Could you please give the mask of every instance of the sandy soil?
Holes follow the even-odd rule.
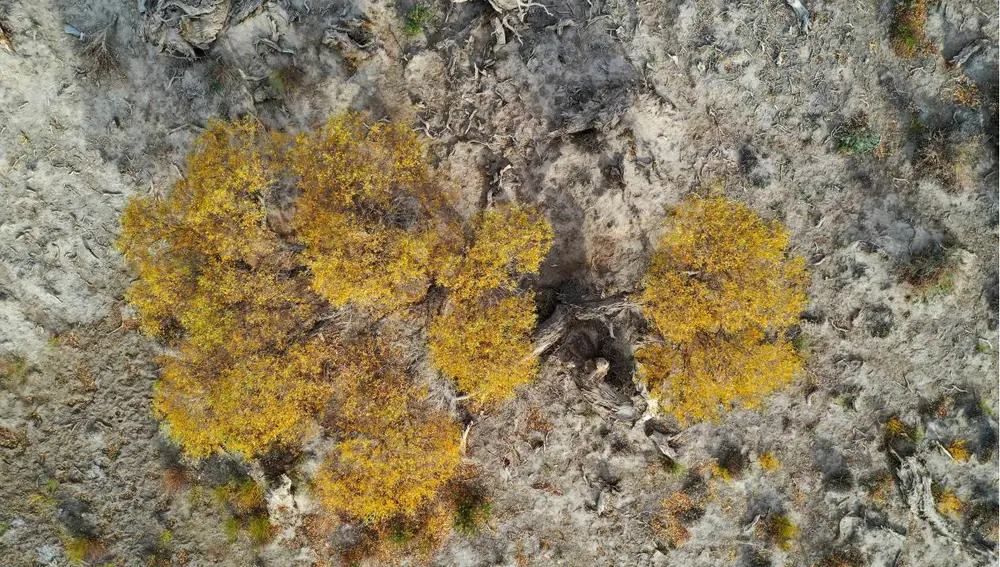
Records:
[[[997,3],[984,0],[930,4],[927,33],[933,49],[922,59],[900,59],[889,46],[892,2],[807,0],[809,33],[784,2],[568,0],[542,5],[432,2],[433,19],[414,35],[404,29],[411,3],[233,0],[228,20],[202,22],[200,46],[179,42],[154,24],[158,2],[0,0],[0,24],[13,50],[0,43],[0,471],[0,565],[66,565],[66,544],[79,537],[103,542],[94,565],[313,565],[329,552],[332,541],[316,541],[293,527],[273,544],[257,549],[243,536],[228,542],[220,512],[201,489],[247,471],[242,464],[216,459],[186,468],[187,483],[168,480],[181,464],[148,412],[159,347],[134,331],[134,317],[121,298],[132,277],[114,248],[120,211],[129,197],[163,190],[182,173],[185,148],[210,119],[254,115],[271,128],[302,129],[349,107],[409,121],[427,136],[432,155],[468,215],[496,199],[537,203],[556,228],[556,243],[539,279],[545,310],[634,290],[668,207],[691,193],[729,196],[786,225],[814,275],[798,341],[809,357],[804,377],[765,408],[680,431],[641,414],[646,402],[631,380],[630,344],[643,327],[630,312],[580,326],[576,343],[551,353],[541,379],[502,410],[472,419],[468,446],[492,500],[491,519],[478,536],[454,535],[434,561],[439,566],[983,565],[996,564],[998,488]],[[691,539],[675,550],[651,527],[664,499],[679,489],[699,497],[700,511],[683,520]],[[574,379],[588,360],[600,356],[613,362],[605,384],[637,409],[634,417],[605,412]],[[838,140],[862,112],[883,141],[873,156],[838,151]],[[270,498],[294,510],[280,520],[294,526],[309,504],[303,489],[290,496],[274,481]],[[760,524],[780,514],[798,529],[788,546],[778,545]],[[886,422],[894,416],[919,432],[911,440],[887,442]],[[938,514],[934,503],[946,492],[963,502],[956,515]],[[945,266],[929,283],[913,283],[915,271],[933,260]],[[955,92],[974,84],[979,106],[959,105]],[[355,41],[362,18],[374,24],[366,46]],[[969,460],[955,459],[945,448],[963,440]],[[677,461],[670,465],[652,442],[665,440]],[[777,468],[761,467],[765,452],[777,457]],[[179,45],[197,58],[177,58]]]

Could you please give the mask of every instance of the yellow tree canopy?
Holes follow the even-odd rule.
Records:
[[[639,299],[642,309],[667,344],[647,347],[637,353],[642,378],[654,394],[663,398],[670,410],[682,423],[718,417],[720,410],[735,405],[754,408],[768,394],[788,383],[802,366],[798,355],[782,336],[785,328],[795,322],[806,304],[805,286],[808,278],[802,258],[787,255],[788,236],[776,222],[766,223],[747,207],[721,198],[689,200],[676,208],[653,255]]]
[[[348,434],[337,446],[336,450],[314,479],[319,494],[327,508],[372,523],[377,523],[399,515],[406,516],[413,515],[453,477],[460,462],[460,426],[446,415],[425,411],[412,411],[401,420],[385,420],[379,432]]]
[[[364,335],[348,339],[325,326],[330,311],[352,304],[380,317],[423,300],[431,286],[442,286],[453,296],[446,311],[432,323],[432,350],[442,369],[482,400],[504,399],[535,375],[537,362],[531,355],[530,334],[536,322],[532,293],[516,293],[519,275],[537,271],[552,239],[550,226],[531,207],[502,207],[477,215],[468,226],[453,214],[444,193],[435,185],[421,144],[411,129],[393,123],[366,124],[363,115],[349,114],[333,118],[320,130],[291,137],[266,133],[253,122],[213,123],[194,144],[184,175],[165,195],[132,199],[123,214],[119,248],[140,275],[126,296],[139,312],[144,333],[167,340],[174,351],[161,359],[162,375],[154,394],[153,411],[188,455],[197,459],[223,451],[254,458],[277,445],[294,445],[319,432],[333,438],[336,448],[315,480],[318,491],[331,510],[376,524],[404,515],[411,524],[434,525],[432,541],[440,540],[441,520],[428,512],[459,466],[459,426],[447,415],[425,407],[426,389],[415,384],[391,338]]]
[[[442,193],[431,182],[423,147],[412,130],[401,125],[382,122],[368,128],[360,115],[349,114],[332,119],[323,129],[298,136],[285,155],[288,171],[294,175],[300,194],[296,201],[294,223],[297,234],[306,247],[305,258],[314,275],[313,286],[316,291],[338,308],[350,303],[364,307],[387,311],[422,299],[444,253],[438,249],[449,231],[447,217],[448,205]]]

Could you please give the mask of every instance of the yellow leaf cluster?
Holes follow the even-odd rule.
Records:
[[[538,362],[532,351],[531,333],[536,324],[536,319],[533,293],[506,296],[490,304],[485,301],[472,303],[456,302],[431,322],[429,347],[432,359],[437,367],[447,375],[455,379],[460,390],[468,393],[477,403],[488,404],[502,401],[512,397],[516,388],[532,381],[537,373]]]
[[[378,523],[398,515],[407,516],[413,514],[452,478],[460,459],[459,446],[460,426],[445,415],[420,415],[414,412],[401,421],[385,424],[383,430],[376,434],[358,434],[341,441],[334,453],[314,479],[321,498],[328,508],[371,523]]]
[[[293,225],[306,248],[304,256],[314,275],[313,289],[337,307],[352,304],[387,311],[420,300],[425,294],[441,255],[437,253],[442,233],[448,233],[444,221],[438,218],[446,203],[432,185],[422,146],[412,130],[401,125],[383,122],[367,127],[361,115],[348,114],[330,120],[320,131],[298,135],[286,157],[289,172],[295,176],[299,193]]]
[[[353,347],[351,357],[342,360],[333,379],[334,391],[327,402],[332,406],[331,419],[340,439],[335,450],[314,480],[316,488],[328,509],[375,524],[400,516],[414,516],[453,476],[460,461],[459,447],[460,427],[448,415],[425,407],[426,389],[411,383],[399,362],[403,355],[381,340],[366,337]]]
[[[183,352],[178,356],[164,358],[162,378],[156,387],[153,408],[158,418],[166,420],[171,437],[178,441],[189,455],[195,458],[202,458],[221,451],[237,452],[249,457],[262,453],[273,444],[294,444],[309,430],[313,418],[323,407],[332,387],[324,379],[324,361],[330,347],[317,340],[303,345],[294,345],[282,354],[253,354],[220,368],[214,360],[200,359],[197,354]]]
[[[268,192],[271,182],[260,147],[258,128],[250,122],[212,123],[198,140],[188,159],[186,175],[165,198],[153,196],[131,200],[122,215],[122,234],[117,246],[138,271],[139,278],[125,296],[140,311],[142,331],[159,338],[178,323],[175,316],[188,310],[190,302],[196,296],[201,273],[206,263],[240,265],[248,272],[268,268],[261,265],[263,260],[276,254],[279,245],[266,225],[266,214],[260,202]]]
[[[957,461],[968,461],[970,457],[970,453],[966,446],[967,441],[960,439],[952,442],[947,448],[947,452]]]
[[[951,491],[943,491],[938,495],[937,500],[936,507],[939,513],[949,516],[956,517],[964,510],[965,504]]]
[[[688,200],[676,208],[655,251],[643,281],[644,288],[639,298],[644,312],[666,343],[642,348],[637,354],[642,376],[653,394],[664,398],[677,419],[685,423],[719,417],[720,412],[734,405],[752,408],[760,405],[764,396],[788,383],[801,367],[801,361],[791,344],[781,335],[785,327],[794,323],[807,302],[804,290],[808,278],[802,258],[787,256],[788,236],[777,223],[766,223],[747,207],[721,198]]]
[[[763,471],[769,471],[776,470],[780,466],[780,462],[772,451],[762,453],[759,457],[759,462]]]
[[[537,273],[544,258],[551,246],[553,235],[550,224],[532,207],[523,205],[506,205],[487,210],[478,214],[472,221],[472,241],[462,255],[453,258],[449,266],[439,278],[441,285],[448,288],[453,299],[461,302],[478,301],[485,295],[499,290],[510,292],[516,289],[518,275]]]
[[[516,388],[533,380],[537,372],[537,358],[533,353],[531,334],[537,321],[534,305],[534,293],[517,291],[517,277],[522,274],[536,273],[551,245],[552,231],[549,223],[530,207],[514,205],[500,207],[481,213],[474,219],[471,243],[462,255],[453,259],[439,280],[450,292],[450,304],[430,323],[429,345],[432,361],[445,374],[455,379],[460,389],[481,405],[495,404],[512,397]]]

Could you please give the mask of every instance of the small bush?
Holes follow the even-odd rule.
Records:
[[[764,471],[769,471],[776,470],[780,465],[780,463],[776,456],[772,452],[768,451],[760,455],[759,460],[761,467]]]
[[[949,454],[957,461],[968,461],[970,457],[970,453],[966,447],[967,440],[957,439],[950,444],[946,449]]]
[[[758,525],[758,530],[762,536],[767,538],[774,542],[780,549],[787,551],[790,549],[794,541],[798,536],[799,531],[797,527],[786,515],[778,513],[772,513]]]
[[[172,495],[182,491],[187,484],[187,478],[184,470],[176,468],[171,468],[163,471],[162,481],[165,493]]]
[[[683,546],[690,538],[690,533],[684,524],[699,516],[700,512],[694,500],[687,493],[680,491],[675,491],[663,501],[661,511],[654,517],[652,525],[655,533],[671,547],[676,548]]]
[[[248,520],[247,527],[247,533],[252,543],[257,546],[263,545],[269,542],[274,536],[274,531],[267,514],[262,514],[253,516]]]
[[[238,537],[240,525],[239,524],[239,520],[233,517],[228,517],[223,522],[223,530],[229,542],[235,542]]]
[[[887,471],[883,470],[878,472],[872,477],[865,479],[863,484],[873,502],[881,506],[886,506],[894,493],[894,477]]]
[[[983,102],[983,97],[981,92],[975,83],[964,74],[956,80],[956,84],[952,92],[953,101],[957,104],[966,108],[976,109],[982,106]]]
[[[235,480],[219,487],[214,490],[214,494],[218,502],[227,505],[235,514],[244,515],[263,509],[265,505],[264,490],[258,483],[251,479],[246,479],[241,481]]]
[[[921,288],[928,288],[941,283],[942,278],[947,275],[951,264],[951,249],[942,242],[933,242],[926,245],[911,255],[907,264],[902,267],[900,274],[901,280]]]
[[[885,429],[885,435],[887,439],[904,438],[911,441],[915,440],[916,435],[915,428],[907,425],[900,419],[897,417],[893,417],[886,422]]]
[[[957,517],[965,508],[964,504],[953,492],[945,490],[940,492],[937,497],[936,507],[939,513],[948,516]]]
[[[71,563],[81,563],[85,561],[93,561],[104,555],[104,544],[95,538],[79,537],[67,539],[64,544],[67,558]]]
[[[15,356],[2,356],[0,359],[0,384],[7,388],[12,388],[21,384],[30,371],[31,367],[27,360],[21,357]]]
[[[455,502],[454,521],[455,529],[460,533],[470,536],[477,534],[490,517],[491,507],[490,503],[482,492],[471,488],[462,487],[457,490]]]

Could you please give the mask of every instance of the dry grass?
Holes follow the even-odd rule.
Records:
[[[187,484],[187,480],[185,472],[181,469],[172,468],[170,469],[164,470],[162,480],[164,491],[168,494],[173,495],[183,490]]]
[[[690,534],[684,524],[687,519],[696,509],[696,503],[689,495],[681,491],[675,491],[663,502],[661,511],[653,518],[652,525],[655,534],[668,543],[671,547],[676,548],[680,547],[690,539]]]
[[[955,86],[952,90],[952,99],[955,103],[967,108],[975,109],[982,106],[982,93],[973,81],[963,74],[955,82]]]

